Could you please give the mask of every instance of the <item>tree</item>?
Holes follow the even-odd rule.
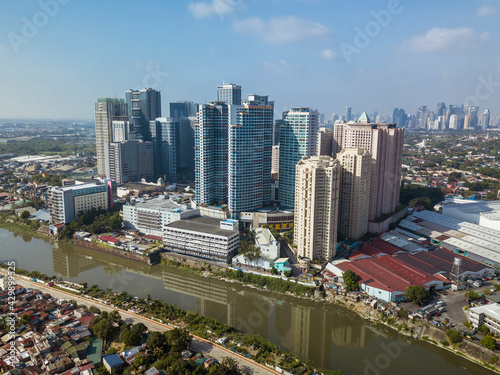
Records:
[[[462,341],[462,337],[458,331],[452,329],[448,329],[446,332],[446,334],[448,337],[451,343],[455,344],[460,342]]]
[[[148,329],[147,328],[142,322],[134,324],[131,328],[131,330],[140,333],[141,335],[146,332],[147,332]]]
[[[413,208],[417,206],[425,206],[423,207],[427,210],[433,210],[433,206],[431,200],[427,197],[419,197],[411,200],[410,201],[408,204],[409,207]]]
[[[235,375],[239,374],[239,369],[237,361],[233,358],[229,357],[224,357],[214,373],[218,375]]]
[[[121,335],[122,341],[126,348],[127,347],[136,346],[141,344],[142,340],[142,336],[140,332],[132,330],[127,330]]]
[[[22,212],[20,216],[22,220],[23,219],[25,220],[29,218],[30,216],[30,215],[29,211],[26,210],[22,211]]]
[[[20,324],[25,325],[31,322],[32,316],[31,314],[23,314],[19,322]]]
[[[119,213],[120,212],[116,212],[110,217],[108,222],[110,227],[113,231],[121,229],[123,224],[123,220]]]
[[[480,340],[480,343],[485,347],[491,350],[495,350],[496,346],[496,341],[493,337],[489,336],[486,336]]]
[[[482,324],[482,325],[478,327],[478,331],[483,334],[486,335],[490,332],[489,331],[488,327],[484,324]]]
[[[165,333],[168,342],[171,347],[171,350],[175,352],[180,352],[188,348],[192,340],[192,338],[187,330],[179,328],[175,328]]]
[[[102,319],[93,327],[93,331],[96,336],[104,340],[109,339],[112,335],[114,331],[113,327],[110,320],[106,319]]]
[[[346,288],[347,292],[353,291],[359,289],[359,282],[358,284],[359,277],[356,273],[351,270],[346,270],[343,274],[343,278]]]
[[[147,346],[151,349],[153,350],[157,348],[162,348],[166,343],[166,339],[164,335],[162,333],[155,331],[150,334],[146,342]]]
[[[261,254],[260,248],[253,243],[253,241],[247,239],[247,240],[241,242],[241,243],[238,249],[238,253],[244,257],[246,261],[252,263],[260,258]]]
[[[421,305],[429,300],[429,291],[426,289],[420,286],[409,286],[406,291],[406,296],[408,300],[419,305]]]
[[[119,326],[122,322],[122,319],[120,313],[116,310],[114,310],[109,313],[108,318],[112,321],[118,324]]]

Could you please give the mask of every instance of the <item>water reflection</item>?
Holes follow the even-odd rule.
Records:
[[[62,242],[53,243],[26,235],[19,235],[0,229],[0,259],[15,259],[19,267],[42,272],[51,275],[56,274],[66,279],[93,284],[118,291],[125,290],[133,295],[163,299],[182,308],[225,322],[249,334],[258,334],[268,338],[282,348],[301,358],[314,361],[327,368],[340,369],[347,374],[379,373],[416,375],[422,373],[487,374],[491,372],[462,358],[427,344],[399,338],[394,331],[384,326],[374,325],[362,319],[347,309],[335,305],[314,303],[308,300],[275,294],[213,279],[205,278],[162,265],[150,266],[97,251]],[[378,365],[383,364],[388,348],[398,355],[391,358],[384,371],[379,371]],[[412,342],[410,346],[404,345],[407,341]]]

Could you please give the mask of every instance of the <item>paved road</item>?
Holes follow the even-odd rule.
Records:
[[[67,300],[72,299],[87,306],[94,306],[103,311],[111,311],[115,310],[119,312],[123,320],[129,323],[136,323],[141,322],[146,325],[150,331],[164,331],[173,327],[141,316],[127,311],[103,304],[99,302],[57,289],[29,280],[23,278],[17,277],[16,282],[24,287],[28,288],[37,289],[50,294],[51,296],[59,299],[63,298]],[[193,336],[191,347],[197,351],[201,351],[211,357],[215,358],[220,361],[225,357],[232,357],[239,363],[239,368],[252,374],[276,374],[278,373],[256,362],[235,353],[230,350],[199,337]],[[0,270],[0,273],[6,274],[5,270]]]

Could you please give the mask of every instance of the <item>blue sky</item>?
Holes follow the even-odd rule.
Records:
[[[493,113],[500,114],[500,29],[498,25],[500,4],[492,0],[397,1],[283,0],[126,1],[63,0],[16,1],[0,0],[0,118],[37,118],[92,119],[96,97],[113,96],[123,97],[126,89],[149,86],[162,91],[163,115],[168,115],[168,102],[180,100],[190,100],[202,103],[216,98],[216,86],[224,81],[243,85],[243,96],[251,93],[269,95],[275,102],[276,114],[294,106],[315,107],[328,117],[334,112],[343,114],[345,106],[351,105],[355,114],[364,111],[391,114],[396,106],[414,114],[419,105],[427,105],[434,110],[437,102],[478,104],[481,111],[488,107]]]

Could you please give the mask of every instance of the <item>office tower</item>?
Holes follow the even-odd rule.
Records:
[[[276,119],[274,120],[273,131],[273,146],[279,145],[280,141],[280,132],[283,125],[283,119]]]
[[[170,117],[168,118],[158,118],[154,121],[150,121],[150,130],[154,152],[154,167],[155,179],[162,178],[166,181],[171,183],[176,182],[177,164],[177,143],[180,119]]]
[[[333,138],[333,131],[328,128],[320,128],[317,135],[317,142],[316,151],[318,156],[324,155],[328,156],[332,156]]]
[[[347,106],[345,110],[345,121],[347,122],[353,120],[352,113],[352,108],[349,106]]]
[[[277,145],[272,146],[272,162],[271,171],[272,177],[277,179],[279,174],[279,160],[280,148],[279,144]]]
[[[489,109],[486,109],[483,114],[481,124],[482,122],[482,128],[483,130],[487,130],[489,126],[490,120],[490,113]]]
[[[195,169],[196,203],[201,204],[227,203],[228,193],[228,120],[229,108],[227,104],[222,102],[208,102],[210,103],[200,105],[197,115],[197,123],[195,123]]]
[[[147,141],[151,140],[150,128],[149,127],[150,122],[161,116],[161,92],[150,88],[146,88],[139,90],[129,90],[125,92],[128,109],[128,116],[133,132],[135,133]]]
[[[469,129],[473,129],[477,127],[478,125],[479,120],[478,117],[478,113],[479,107],[475,106],[469,106],[467,109],[467,113],[469,116]]]
[[[417,127],[421,129],[425,129],[427,128],[427,124],[428,112],[427,106],[422,106],[418,108],[416,118],[417,123]]]
[[[96,142],[96,148],[98,172],[99,176],[104,177],[106,173],[105,166],[105,144],[113,141],[113,120],[128,120],[127,115],[127,107],[123,99],[109,98],[98,98],[95,104],[95,120]]]
[[[381,124],[371,123],[367,115],[363,113],[356,123],[336,123],[334,131],[334,158],[342,149],[353,148],[363,148],[372,155],[370,203],[369,220],[374,220],[385,214],[392,212],[398,207],[401,179],[401,169],[404,138],[404,129],[397,128],[395,124]]]
[[[234,104],[235,105],[241,105],[241,86],[236,85],[231,83],[223,83],[223,85],[217,86],[217,101],[226,103],[228,105]]]
[[[466,114],[464,117],[464,122],[463,129],[465,130],[472,129],[471,125],[470,124],[471,118],[469,114]]]
[[[296,174],[294,220],[294,242],[296,254],[300,257],[307,257],[312,260],[319,259],[329,260],[334,257],[336,250],[338,218],[339,194],[341,167],[339,161],[327,156],[313,156],[309,158],[305,157],[300,160],[296,167]]]
[[[358,239],[368,232],[368,218],[370,203],[371,168],[372,156],[366,150],[359,148],[343,149],[337,156],[341,166],[341,177],[339,202],[339,218],[338,231],[343,238],[347,237],[354,239]]]
[[[146,181],[150,182],[154,180],[154,152],[152,142],[147,142],[140,140],[129,140],[125,142],[111,142],[106,144],[106,177],[115,181],[118,185],[130,182],[142,181],[143,177]]]
[[[106,179],[102,179],[97,182],[63,187],[53,187],[48,191],[50,212],[50,223],[69,223],[78,219],[80,213],[84,213],[92,209],[103,209],[107,210],[113,207],[113,184],[111,180]]]
[[[130,137],[130,125],[128,120],[113,120],[112,123],[113,134],[112,141],[115,142],[123,142],[129,139]]]
[[[196,116],[188,116],[179,118],[179,130],[177,140],[177,167],[178,181],[194,181],[195,159],[195,130]]]
[[[174,118],[178,118],[192,116],[196,116],[196,115],[198,108],[198,103],[195,103],[191,101],[178,101],[176,102],[171,102],[170,105],[170,117]]]
[[[436,112],[436,116],[446,116],[446,104],[443,102],[439,102],[441,103],[437,103]]]
[[[295,183],[295,168],[299,160],[305,157],[316,155],[316,149],[318,125],[318,111],[307,108],[294,108],[283,113],[283,121],[280,133],[280,165],[279,163],[280,179],[279,201],[284,207],[294,208]]]
[[[458,130],[459,128],[459,116],[456,114],[451,114],[449,118],[449,129]]]
[[[404,110],[405,109],[395,108],[393,112],[392,121],[394,123],[399,127],[402,128],[406,127],[406,124],[407,116]]]
[[[244,100],[241,105],[230,105],[229,133],[228,198],[228,208],[232,219],[237,219],[240,212],[256,210],[271,202],[271,175],[272,153],[272,137],[274,113],[274,103],[268,100],[268,96],[249,95],[248,100]]]
[[[321,125],[325,125],[325,114],[321,113],[319,116],[319,124]]]

